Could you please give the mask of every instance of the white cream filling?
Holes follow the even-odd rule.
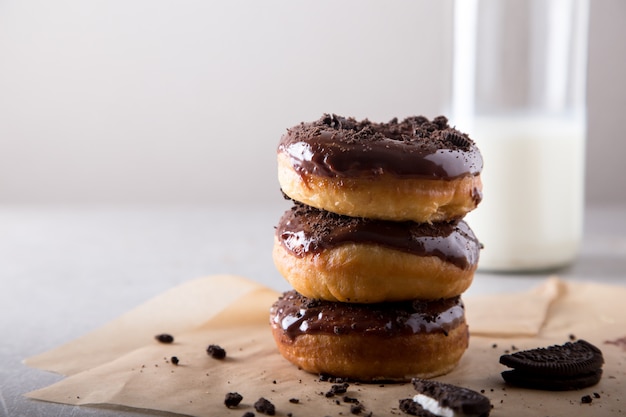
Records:
[[[413,401],[417,403],[424,409],[435,415],[442,417],[459,417],[452,409],[448,407],[444,407],[440,406],[439,402],[433,398],[422,394],[418,394],[414,396]]]

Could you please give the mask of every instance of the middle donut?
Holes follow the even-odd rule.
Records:
[[[297,292],[310,298],[353,303],[372,303],[411,300],[428,300],[454,297],[463,293],[471,284],[477,266],[481,244],[467,224],[462,220],[450,222],[432,223],[399,222],[344,216],[297,203],[294,207],[283,214],[276,228],[273,251],[273,259],[278,270]]]

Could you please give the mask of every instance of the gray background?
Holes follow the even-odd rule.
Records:
[[[416,114],[437,116],[446,100],[452,2],[413,1],[263,1],[236,0],[227,2],[144,0],[130,2],[61,0],[55,1],[0,1],[0,203],[249,203],[271,203],[280,198],[275,173],[275,147],[279,137],[289,125],[318,118],[324,111],[381,121]],[[626,110],[626,3],[619,0],[592,0],[591,5],[588,87],[587,203],[600,204],[626,201],[626,189],[621,180],[626,172],[622,161],[626,148],[622,124]]]

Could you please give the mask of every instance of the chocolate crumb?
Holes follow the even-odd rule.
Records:
[[[338,384],[332,385],[330,390],[324,395],[327,397],[332,397],[337,394],[342,394],[346,393],[349,386],[349,384],[348,383],[344,383],[342,384]]]
[[[576,336],[574,334],[570,334],[569,337],[569,339],[573,341],[576,340]]]
[[[331,375],[325,374],[319,374],[319,381],[322,382],[343,383],[347,382],[348,380],[347,378],[339,377],[335,377]]]
[[[243,397],[242,395],[236,392],[230,392],[226,394],[225,398],[224,403],[226,407],[230,408],[238,406],[241,401],[242,401]]]
[[[444,133],[444,140],[455,145],[461,149],[465,150],[469,150],[473,142],[467,137],[459,132],[449,130]]]
[[[419,412],[423,411],[423,408],[417,403],[410,398],[406,398],[408,399],[403,399],[399,400],[399,409],[405,413],[407,414],[414,415],[418,415]]]
[[[592,401],[592,397],[590,395],[586,395],[581,398],[581,403],[586,404],[590,404]]]
[[[179,364],[179,360],[176,356],[172,356],[170,360],[172,364],[177,365]]]
[[[596,392],[594,392],[593,395],[593,397],[599,399],[597,398],[601,398],[600,394]]]
[[[297,404],[301,401],[297,398],[291,398],[290,397],[289,402],[295,404]]]
[[[262,397],[254,403],[254,406],[255,410],[261,413],[268,415],[275,415],[275,406],[268,400]]]
[[[163,333],[164,334],[159,334],[155,336],[155,339],[161,343],[168,344],[173,343],[174,339],[174,337],[173,336],[169,334]]]
[[[361,414],[362,411],[364,411],[364,409],[363,405],[359,404],[353,404],[352,406],[351,404],[350,411],[351,413],[356,415],[357,414]]]
[[[359,400],[357,398],[346,396],[344,396],[343,399],[344,402],[347,403],[351,403],[355,404],[359,403]]]
[[[206,350],[208,355],[215,359],[224,359],[226,356],[226,352],[223,348],[218,345],[216,345],[212,344],[208,346]]]
[[[251,412],[245,412],[242,417],[255,417],[255,414]]]

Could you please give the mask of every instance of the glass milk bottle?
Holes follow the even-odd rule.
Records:
[[[474,139],[483,154],[483,202],[465,218],[484,245],[478,270],[500,272],[524,272],[548,270],[568,265],[575,259],[581,243],[584,205],[584,164],[586,125],[586,82],[588,3],[583,0],[457,0],[454,4],[454,17],[452,91],[449,112],[451,123]]]

